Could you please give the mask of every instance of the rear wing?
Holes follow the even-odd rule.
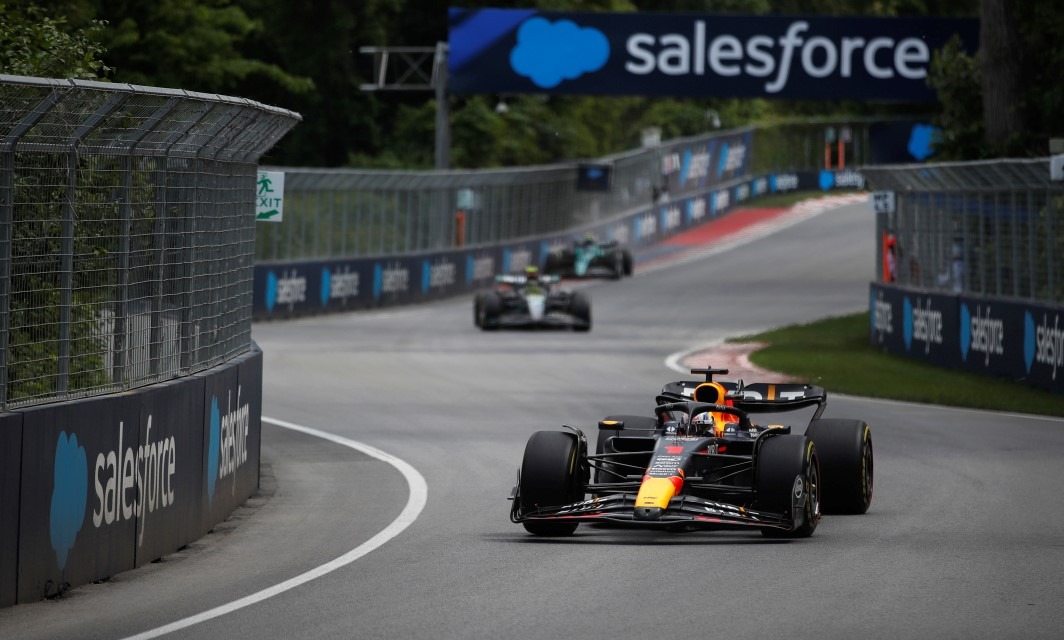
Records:
[[[528,282],[527,276],[523,274],[499,274],[495,276],[495,282],[501,284],[518,285],[522,285]],[[560,276],[555,275],[539,274],[539,282],[545,284],[553,284],[560,281]]]
[[[765,413],[795,410],[816,405],[818,409],[812,419],[819,418],[827,404],[827,393],[822,387],[799,383],[752,383],[718,381],[726,391],[725,399],[730,400],[733,405],[749,413]],[[693,400],[694,390],[705,381],[685,381],[666,383],[657,399],[658,404],[678,401]]]

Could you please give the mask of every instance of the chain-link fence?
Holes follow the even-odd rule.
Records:
[[[128,389],[178,377],[214,366],[250,349],[257,160],[300,120],[299,114],[241,99],[182,91],[93,82],[0,76],[0,381],[0,405],[9,408]]]
[[[882,280],[889,281],[892,273],[897,284],[935,290],[1029,300],[1058,304],[1064,299],[1064,184],[1050,181],[1049,159],[1031,159],[862,168],[873,190],[895,192],[895,212],[876,215]]]
[[[431,251],[462,245],[490,244],[580,227],[629,212],[659,200],[702,189],[746,173],[852,167],[870,162],[869,129],[884,122],[884,119],[811,120],[709,133],[593,160],[544,166],[487,170],[401,171],[267,167],[263,169],[285,172],[285,222],[281,225],[259,225],[255,259],[262,262],[345,258]],[[582,167],[608,166],[610,174],[609,190],[581,190],[576,177]]]

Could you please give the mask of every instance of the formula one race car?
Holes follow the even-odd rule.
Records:
[[[822,513],[865,513],[870,506],[873,486],[873,457],[870,427],[861,420],[821,419],[827,401],[823,388],[805,384],[735,383],[714,381],[712,376],[727,369],[692,369],[693,374],[705,374],[705,381],[681,381],[664,385],[653,416],[612,415],[600,421],[596,452],[589,455],[586,437],[579,429],[566,426],[566,431],[538,431],[529,438],[512,496],[511,520],[537,536],[570,536],[581,523],[607,523],[620,526],[677,530],[702,529],[759,529],[765,536],[798,538],[812,535]],[[803,435],[792,432],[791,426],[753,424],[751,413],[774,413],[815,406],[815,411]]]
[[[578,331],[589,331],[591,327],[591,314],[590,299],[587,293],[554,287],[559,280],[558,276],[541,275],[536,267],[530,266],[521,274],[497,275],[495,289],[476,294],[474,301],[474,323],[484,331],[504,327],[553,328],[572,328]]]
[[[604,277],[619,279],[623,276],[631,276],[633,269],[633,261],[631,253],[614,241],[606,242],[598,242],[592,237],[575,242],[571,248],[564,248],[551,252],[547,256],[543,270],[547,274],[557,275],[568,278],[579,278]]]

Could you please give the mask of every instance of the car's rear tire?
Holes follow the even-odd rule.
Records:
[[[589,331],[591,328],[591,314],[590,297],[585,293],[581,291],[574,291],[570,299],[569,308],[570,314],[586,323],[586,325],[574,327],[578,331]]]
[[[484,293],[481,301],[479,325],[482,330],[493,330],[498,328],[497,322],[502,308],[502,299],[496,291],[489,291]]]
[[[481,326],[481,308],[483,304],[483,300],[484,292],[477,292],[474,298],[473,313],[474,325],[478,327]]]
[[[633,258],[631,253],[627,249],[622,251],[623,260],[624,276],[631,276],[633,273]]]
[[[790,514],[794,521],[794,529],[788,530],[762,528],[762,533],[769,537],[800,538],[809,537],[816,529],[820,515],[820,473],[815,444],[806,435],[788,435],[769,436],[761,446],[757,456],[756,502],[755,508],[764,512]],[[792,509],[792,498],[800,488],[805,497],[802,509]],[[800,484],[795,482],[797,477],[801,479]]]
[[[822,419],[811,421],[805,435],[815,442],[820,462],[822,481],[822,507],[825,514],[863,514],[869,509],[874,490],[874,460],[870,428],[864,421],[845,419]]]
[[[526,446],[522,463],[519,484],[519,499],[522,513],[527,513],[539,508],[564,505],[579,501],[584,495],[584,482],[581,478],[580,448],[576,435],[558,431],[538,431],[531,436]],[[523,523],[526,530],[533,534],[541,536],[570,536],[578,526],[576,522],[529,521]]]
[[[553,251],[548,254],[545,260],[543,272],[549,275],[563,275],[567,262],[572,260],[569,257],[569,252],[564,251]]]

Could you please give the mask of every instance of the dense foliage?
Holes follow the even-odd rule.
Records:
[[[358,52],[362,46],[427,46],[447,39],[446,11],[451,3],[440,0],[311,0],[301,3],[273,0],[36,0],[36,4],[0,3],[0,70],[7,73],[49,76],[96,76],[111,80],[241,96],[299,111],[305,119],[264,161],[276,164],[318,166],[432,167],[435,106],[431,92],[361,92],[373,72],[371,57]],[[1058,82],[1064,51],[1056,42],[1064,28],[1064,4],[1015,0],[675,0],[665,3],[648,0],[462,0],[461,6],[532,6],[552,10],[609,11],[679,11],[705,13],[859,15],[975,16],[989,7],[1008,16],[991,26],[1008,30],[1019,49],[1014,59],[996,67],[956,50],[937,56],[932,80],[942,99],[939,120],[944,129],[943,149],[953,157],[983,157],[1003,152],[1045,153],[1045,138],[1062,133],[1059,115],[1064,104],[1064,84]],[[565,158],[593,157],[635,146],[642,127],[660,126],[664,138],[790,116],[924,113],[927,106],[813,102],[526,96],[452,96],[452,164],[457,167],[480,167],[549,162]],[[995,92],[1003,72],[1023,92],[1004,116],[983,107],[987,92]],[[986,127],[987,118],[1005,119],[1005,136],[997,135],[1003,126]]]

